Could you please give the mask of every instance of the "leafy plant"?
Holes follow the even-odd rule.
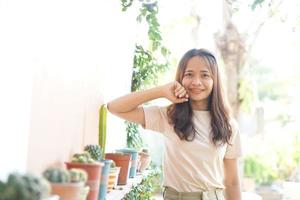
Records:
[[[49,184],[44,178],[36,176],[32,174],[27,174],[21,175],[17,173],[14,173],[10,174],[6,182],[1,182],[0,180],[0,200],[41,200],[46,197],[49,196],[50,190],[50,186]]]
[[[254,178],[256,183],[261,184],[270,184],[275,180],[278,178],[276,171],[276,169],[275,169],[268,164],[265,160],[260,157],[262,156],[254,155],[249,155],[251,156],[246,156],[244,159],[244,176],[252,178]]]
[[[160,183],[156,184],[154,183],[158,183],[155,181],[160,178],[160,172],[156,171],[154,171],[146,177],[147,178],[142,179],[141,183],[131,188],[130,192],[126,194],[126,196],[121,200],[154,200],[154,199],[153,195],[157,188],[160,187]]]
[[[127,126],[126,128],[127,136],[127,145],[129,148],[133,148],[138,149],[143,146],[144,143],[139,133],[138,129],[138,125],[134,123],[129,122],[125,122]]]
[[[162,38],[160,30],[160,25],[157,18],[158,10],[158,6],[156,0],[155,2],[145,3],[141,3],[140,13],[137,17],[137,22],[141,23],[145,21],[148,26],[148,39],[150,44],[148,48],[142,47],[144,46],[136,43],[135,49],[133,70],[131,84],[131,92],[138,91],[144,89],[148,86],[156,83],[158,79],[159,74],[163,72],[168,68],[169,64],[168,60],[170,53],[168,49],[162,45]],[[143,141],[138,130],[138,126],[135,124],[127,122],[126,124],[127,126],[126,130],[127,132],[127,146],[132,148],[139,149],[143,145]],[[123,11],[127,10],[132,4],[134,0],[121,0]]]

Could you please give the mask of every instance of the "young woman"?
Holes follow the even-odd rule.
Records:
[[[164,195],[164,199],[169,200],[185,199],[220,200],[241,200],[241,195],[238,171],[238,159],[241,155],[241,148],[240,137],[237,125],[230,115],[229,109],[222,91],[221,82],[217,62],[213,54],[204,49],[192,49],[185,53],[179,63],[176,76],[176,81],[144,91],[132,93],[114,100],[108,103],[108,110],[112,113],[126,120],[140,124],[145,128],[159,132],[164,135],[164,163],[163,167],[164,177],[163,183],[165,187]],[[167,107],[142,107],[141,104],[157,98],[166,98],[173,103]]]

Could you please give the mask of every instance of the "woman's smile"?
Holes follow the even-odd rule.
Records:
[[[189,89],[190,92],[194,94],[200,94],[204,92],[206,90],[204,89]]]

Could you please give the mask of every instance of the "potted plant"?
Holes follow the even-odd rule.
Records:
[[[138,153],[135,149],[131,148],[125,148],[121,149],[115,151],[120,152],[126,154],[130,154],[131,156],[131,163],[129,175],[130,178],[134,178],[136,175],[137,167]]]
[[[102,170],[104,164],[96,161],[93,159],[89,153],[85,151],[86,152],[84,152],[80,154],[74,154],[72,157],[71,162],[67,162],[65,163],[68,169],[78,168],[86,171],[88,175],[87,184],[89,186],[90,190],[88,194],[87,200],[97,200],[99,192],[100,182]]]
[[[111,166],[109,173],[108,183],[107,192],[109,192],[116,187],[119,174],[120,170],[120,167],[117,167],[114,161],[112,161]]]
[[[114,161],[117,167],[120,167],[120,170],[118,180],[118,185],[126,185],[129,176],[129,172],[131,161],[131,154],[127,154],[120,152],[116,152],[118,153],[106,153],[105,155],[106,159],[110,159]]]
[[[148,168],[151,162],[151,158],[149,152],[149,150],[145,148],[144,148],[137,154],[139,155],[137,171],[140,173],[141,173],[146,169]]]
[[[104,200],[106,197],[108,181],[108,177],[112,160],[106,160],[102,159],[102,155],[101,148],[99,145],[88,145],[86,146],[85,146],[84,150],[90,153],[91,157],[95,160],[104,164],[104,166],[102,169],[101,179],[100,182],[99,195],[98,200]]]
[[[0,181],[0,200],[44,200],[49,197],[50,191],[50,186],[49,182],[42,177],[39,177],[35,175],[31,174],[26,174],[22,175],[17,173],[13,173],[8,176],[8,179],[4,182]]]
[[[51,183],[51,186],[52,194],[59,195],[61,200],[79,200],[84,199],[86,198],[86,194],[85,194],[89,187],[85,187],[85,183],[87,180],[87,174],[84,170],[78,169],[73,169],[69,170],[58,168],[52,168],[52,167],[47,169],[43,172],[43,176]]]

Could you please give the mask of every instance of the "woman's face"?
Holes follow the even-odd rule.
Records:
[[[182,84],[186,90],[192,102],[201,102],[208,104],[209,97],[212,91],[213,87],[213,82],[212,75],[209,69],[209,68],[208,64],[204,58],[197,56],[193,56],[187,63],[187,65],[183,75]]]

